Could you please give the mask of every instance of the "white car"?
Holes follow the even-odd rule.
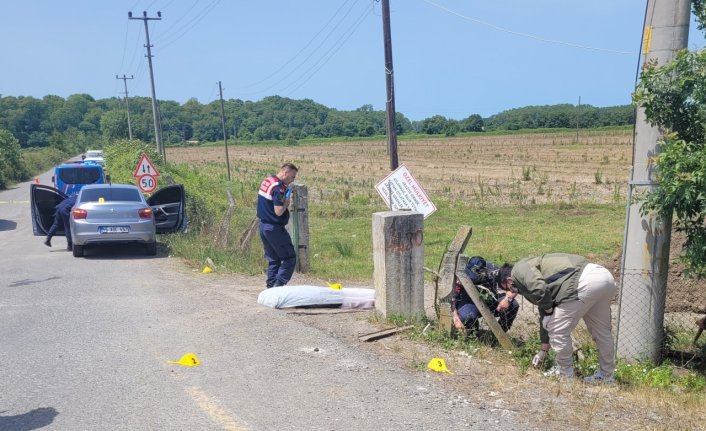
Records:
[[[87,157],[82,161],[86,164],[92,164],[90,163],[97,164],[98,164],[102,166],[105,166],[105,161],[103,157]]]

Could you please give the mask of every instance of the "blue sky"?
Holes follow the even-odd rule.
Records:
[[[122,97],[123,83],[115,75],[135,76],[127,82],[130,96],[150,96],[143,21],[128,19],[128,11],[139,17],[145,10],[151,18],[162,12],[162,21],[149,21],[157,98],[182,103],[193,97],[205,104],[218,98],[218,81],[222,81],[225,99],[259,100],[271,94],[298,99],[307,98],[338,110],[350,110],[369,104],[379,111],[386,106],[381,4],[374,0],[51,0],[4,1],[0,49],[4,60],[0,72],[0,93],[4,96],[29,96],[89,94],[96,98]],[[392,39],[397,111],[416,121],[437,114],[458,120],[477,113],[485,117],[514,107],[564,103],[604,106],[627,104],[634,86],[646,0],[390,0]],[[703,34],[692,25],[689,48],[703,47]]]

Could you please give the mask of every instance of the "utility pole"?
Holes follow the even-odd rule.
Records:
[[[147,12],[143,11],[143,17],[133,17],[132,12],[128,12],[129,19],[142,20],[144,24],[146,39],[147,54],[150,78],[152,101],[153,119],[155,132],[156,148],[160,155],[166,160],[166,155],[162,141],[161,126],[158,110],[157,103],[154,81],[151,49],[152,45],[150,43],[148,25],[148,21],[153,20],[161,20],[161,12],[157,12],[158,17],[147,17]]]
[[[657,143],[662,136],[659,128],[647,123],[644,107],[637,107],[632,171],[628,191],[628,201],[620,285],[620,306],[618,314],[617,353],[619,357],[632,360],[660,360],[664,334],[664,315],[671,234],[671,215],[660,218],[653,214],[640,215],[640,202],[633,198],[649,191],[654,191],[658,185],[655,174],[654,157],[661,152]],[[643,40],[643,65],[656,60],[658,67],[671,62],[679,50],[686,48],[690,21],[690,0],[677,0],[669,1],[647,0]]]
[[[577,145],[579,141],[579,121],[580,111],[581,101],[581,97],[579,96],[577,109],[576,118],[576,141]]]
[[[231,172],[230,168],[228,151],[227,138],[224,109],[224,103],[222,91],[221,81],[218,82],[220,97],[221,111],[223,135],[224,139],[225,155],[227,167],[228,179],[230,182],[231,178]]]
[[[385,66],[387,99],[386,103],[387,125],[388,151],[390,155],[390,170],[396,170],[398,166],[397,144],[396,129],[394,89],[394,78],[391,39],[389,4],[389,0],[381,0],[382,12],[384,40]]]
[[[127,85],[126,83],[127,79],[134,79],[134,76],[132,75],[128,78],[124,74],[122,78],[117,75],[116,74],[116,79],[121,79],[124,81],[125,95],[125,101],[126,105],[127,117],[129,136],[130,141],[131,140],[133,139],[132,132],[130,117],[129,105],[128,100],[128,92]]]

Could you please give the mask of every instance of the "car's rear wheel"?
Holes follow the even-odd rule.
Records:
[[[155,256],[157,253],[157,244],[156,242],[146,243],[146,250],[145,248],[146,255],[151,256]]]
[[[76,257],[83,257],[84,255],[84,246],[82,245],[73,244],[72,248],[73,256]]]

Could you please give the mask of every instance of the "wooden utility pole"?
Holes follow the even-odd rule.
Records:
[[[147,12],[143,11],[143,17],[133,17],[132,12],[128,12],[129,19],[142,20],[144,24],[146,39],[146,45],[151,87],[152,103],[153,119],[155,132],[156,148],[160,155],[166,160],[166,156],[162,140],[161,126],[159,113],[157,103],[153,72],[151,48],[152,46],[150,43],[148,25],[148,21],[153,20],[161,20],[161,12],[157,12],[158,18],[147,17]]]
[[[231,179],[231,173],[229,160],[227,140],[227,135],[225,123],[224,104],[222,90],[221,81],[218,82],[220,96],[221,112],[222,125],[224,142],[226,163],[227,165],[227,175],[229,182]]]
[[[127,85],[126,83],[127,79],[134,79],[133,75],[130,76],[132,77],[127,78],[125,74],[123,77],[118,77],[120,76],[116,75],[116,79],[121,79],[124,81],[125,95],[125,101],[126,105],[127,117],[129,136],[130,141],[131,140],[133,139],[132,132],[130,117],[129,105],[128,100],[128,92]]]
[[[577,145],[579,141],[579,121],[580,113],[581,101],[581,97],[579,96],[577,109],[576,114],[576,141]]]
[[[387,99],[386,103],[387,125],[388,150],[390,157],[390,169],[393,170],[397,169],[398,163],[395,110],[394,87],[394,77],[392,53],[389,7],[389,0],[382,0],[382,11],[384,42],[385,64]]]

